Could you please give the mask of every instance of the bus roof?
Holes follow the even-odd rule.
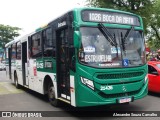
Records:
[[[27,39],[29,35],[30,37],[30,35],[36,33],[34,32],[31,33],[27,34],[26,35],[19,38],[11,41],[5,45],[5,47],[9,47],[13,44],[19,41],[22,43],[25,41],[27,41],[26,37]]]
[[[5,43],[5,47],[9,47],[14,43],[15,43],[16,40],[13,40],[11,41],[6,44]]]

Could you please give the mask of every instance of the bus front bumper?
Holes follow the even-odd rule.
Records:
[[[90,89],[85,86],[81,85],[80,84],[77,92],[78,93],[76,97],[77,97],[76,102],[76,106],[79,107],[95,106],[103,105],[112,104],[121,104],[119,103],[119,99],[124,98],[124,97],[107,98],[104,98],[98,94],[94,91]],[[140,91],[136,94],[131,96],[128,96],[126,97],[131,98],[131,102],[135,101],[136,100],[140,99],[146,96],[147,96],[148,92],[148,79],[147,81],[143,86]]]

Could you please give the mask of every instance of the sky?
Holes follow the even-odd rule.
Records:
[[[19,36],[21,37],[24,35],[32,32],[39,27],[40,27],[46,24],[52,20],[58,17],[69,10],[73,9],[71,8],[81,7],[85,6],[86,2],[85,1],[87,0],[0,0],[0,24],[9,25],[14,27],[18,27],[23,29],[20,32],[21,35]]]

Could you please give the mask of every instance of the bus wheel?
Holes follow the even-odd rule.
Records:
[[[48,88],[48,96],[50,104],[56,107],[60,106],[60,101],[59,100],[55,98],[55,88],[52,83],[49,83]]]
[[[20,87],[20,85],[18,83],[18,79],[16,74],[15,73],[14,79],[15,85],[18,90]]]

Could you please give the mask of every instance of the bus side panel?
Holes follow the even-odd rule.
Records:
[[[13,83],[14,81],[14,72],[16,68],[15,66],[16,64],[15,65],[15,60],[12,60],[11,63],[11,79]]]
[[[28,65],[29,63],[28,71],[29,69],[28,75],[29,85],[29,89],[31,89],[39,93],[44,94],[44,90],[43,86],[44,82],[44,78],[48,75],[52,80],[53,83],[55,87],[56,93],[57,95],[57,84],[56,80],[55,75],[54,73],[49,73],[44,71],[46,70],[40,70],[42,71],[36,70],[40,67],[39,64],[40,66],[39,62],[42,63],[44,62],[42,61],[43,62],[39,61],[37,63],[36,59],[30,59]]]
[[[44,60],[38,60],[38,63],[36,59],[30,59],[28,65],[29,63],[28,71],[29,69],[28,76],[29,84],[29,88],[39,93],[44,94],[43,83],[44,83],[44,79],[46,75],[50,76],[50,77],[52,80],[52,82],[55,78],[53,73],[49,73],[44,71],[45,70],[40,71],[38,70],[40,66],[41,67],[42,67],[43,70],[43,64],[42,65],[39,63],[43,63],[43,61]]]
[[[33,85],[34,91],[36,91],[40,93],[43,93],[42,90],[43,92],[42,87],[43,89],[42,83],[44,78],[44,74],[38,71],[39,68],[43,68],[43,62],[42,58],[39,58],[39,60],[35,60],[31,63],[34,65],[31,69],[32,73],[31,74],[33,77],[33,81],[31,82],[35,85]]]
[[[35,90],[34,86],[35,82],[34,80],[37,75],[36,62],[35,61],[37,60],[33,59],[31,59],[27,62],[29,62],[28,65],[29,63],[28,72],[28,78],[29,82],[28,80],[29,84],[29,88],[33,90]]]
[[[52,61],[55,61],[51,58],[38,58],[36,61],[36,66],[37,70],[36,68],[37,72],[37,77],[35,81],[36,83],[35,90],[40,93],[44,94],[44,90],[43,85],[44,87],[43,83],[44,84],[45,77],[48,76],[51,78],[52,82],[56,88],[57,90],[57,87],[55,75],[56,75],[55,72],[55,66],[54,68],[55,64],[54,66],[55,63]]]
[[[44,80],[46,79],[43,79],[47,76],[49,76],[50,77],[55,88],[55,92],[57,97],[57,84],[56,80],[55,75],[54,73],[49,73],[45,72],[37,71],[38,80],[35,85],[36,85],[36,87],[35,91],[40,92],[38,93],[44,94],[44,90],[43,85],[44,87]]]

